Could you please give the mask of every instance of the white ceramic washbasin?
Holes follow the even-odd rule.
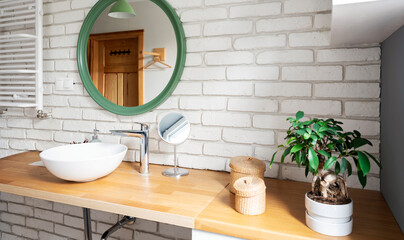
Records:
[[[70,181],[83,182],[92,181],[107,175],[116,169],[122,161],[127,151],[127,147],[121,144],[103,143],[87,143],[85,144],[74,144],[56,147],[43,151],[40,155],[40,157],[47,169],[54,175],[59,178]]]

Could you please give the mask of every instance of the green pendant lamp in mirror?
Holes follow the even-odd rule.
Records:
[[[108,16],[115,18],[130,18],[135,16],[135,13],[131,5],[125,0],[117,0],[117,1],[111,8],[108,14]]]

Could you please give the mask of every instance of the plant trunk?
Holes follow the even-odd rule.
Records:
[[[334,204],[345,204],[351,201],[347,190],[346,183],[345,179],[341,176],[337,175],[331,170],[320,170],[318,174],[313,177],[312,184],[312,191],[307,195],[313,200],[321,203]]]

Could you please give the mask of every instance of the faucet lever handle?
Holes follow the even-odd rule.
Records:
[[[134,122],[135,124],[139,124],[141,126],[141,130],[144,131],[148,130],[149,128],[148,124],[138,122]]]

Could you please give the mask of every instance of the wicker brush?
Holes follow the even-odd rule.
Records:
[[[262,161],[258,159],[246,156],[240,156],[236,157],[233,157],[230,162],[231,173],[230,176],[230,192],[235,193],[233,186],[233,185],[237,179],[244,177],[249,176],[255,176],[264,179],[264,174],[266,167],[265,163]]]
[[[235,209],[240,213],[246,215],[259,215],[265,212],[265,204],[266,196],[265,191],[266,187],[264,181],[260,178],[252,176],[244,177],[239,179],[234,183],[235,195]]]

